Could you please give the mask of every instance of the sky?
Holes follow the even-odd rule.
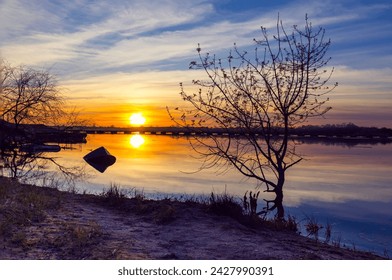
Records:
[[[199,71],[189,69],[189,63],[197,59],[196,47],[199,42],[203,50],[225,57],[234,43],[243,50],[252,50],[255,46],[252,38],[260,38],[260,26],[274,29],[278,15],[286,26],[303,25],[306,13],[314,26],[323,26],[326,30],[326,35],[332,42],[328,55],[333,57],[328,66],[336,68],[331,80],[340,84],[329,96],[332,109],[323,119],[312,120],[307,124],[336,124],[353,122],[358,125],[392,127],[392,3],[388,0],[316,0],[312,1],[258,0],[211,0],[115,0],[103,1],[81,0],[0,0],[0,56],[11,65],[25,65],[39,69],[46,69],[57,77],[58,82],[71,107],[75,105],[92,124],[108,126],[128,126],[130,114],[142,113],[146,120],[145,126],[172,126],[165,107],[185,105],[181,99],[179,83],[189,84],[200,75]]]

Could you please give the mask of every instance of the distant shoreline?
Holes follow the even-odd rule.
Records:
[[[52,127],[41,124],[25,124],[21,126],[22,130],[32,134],[33,138],[43,143],[55,142],[58,143],[85,143],[87,135],[92,134],[131,134],[154,135],[180,136],[189,137],[249,137],[249,135],[253,135],[257,137],[263,137],[264,133],[261,128],[252,128],[193,127],[180,127],[176,126],[164,127],[133,126],[125,127],[118,127],[112,126],[108,127],[98,126],[84,126],[62,127],[60,126]],[[350,123],[349,124],[316,126],[312,125],[303,126],[290,129],[290,135],[291,139],[305,142],[313,142],[344,143],[351,145],[362,144],[375,144],[379,143],[384,144],[392,143],[392,129],[388,128],[366,127],[360,127]],[[14,131],[13,124],[4,121],[0,121],[0,131],[4,130],[7,134],[20,132]],[[275,137],[281,137],[283,133],[280,128],[273,128],[268,132]]]
[[[290,135],[292,139],[311,141],[317,140],[325,142],[350,142],[373,143],[392,143],[392,129],[387,128],[365,127],[360,127],[353,124],[347,124],[343,125],[307,126],[290,129]],[[129,134],[164,135],[174,136],[215,137],[240,137],[252,134],[262,137],[263,133],[262,129],[230,128],[191,127],[148,127],[141,126],[137,127],[75,127],[70,131],[89,134]],[[272,129],[278,138],[282,133],[279,128]]]

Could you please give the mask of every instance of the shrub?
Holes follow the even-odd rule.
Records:
[[[125,199],[126,199],[126,195],[123,191],[120,186],[112,182],[109,188],[110,189],[104,190],[101,194],[101,195],[105,200],[107,202],[111,205],[114,206],[119,206],[124,203]]]
[[[212,192],[208,203],[208,209],[212,212],[216,214],[225,216],[229,216],[236,219],[240,219],[244,216],[243,213],[243,209],[239,202],[238,202],[234,196],[229,195],[226,193],[220,194],[222,195],[217,195]]]
[[[318,240],[319,232],[323,227],[322,225],[318,224],[317,220],[313,217],[309,218],[308,219],[308,220],[306,224],[305,223],[305,228],[308,234],[308,238],[309,236],[313,236],[317,242]]]

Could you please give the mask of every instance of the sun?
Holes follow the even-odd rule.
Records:
[[[142,113],[133,113],[130,117],[129,119],[131,124],[134,125],[143,125],[146,121],[147,120],[143,117]]]

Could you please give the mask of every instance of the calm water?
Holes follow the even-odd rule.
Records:
[[[304,221],[312,216],[325,225],[328,221],[333,227],[332,240],[340,240],[349,247],[371,250],[382,255],[386,252],[392,257],[392,145],[359,145],[352,147],[340,145],[302,144],[296,149],[307,158],[291,169],[287,175],[284,202],[286,213],[296,216],[298,220]],[[220,193],[226,189],[230,194],[242,196],[246,190],[253,190],[256,186],[256,181],[246,180],[234,171],[218,174],[213,170],[205,170],[195,173],[200,166],[200,161],[196,159],[186,139],[167,136],[139,135],[123,135],[89,135],[87,144],[75,145],[73,150],[64,150],[57,154],[64,163],[84,165],[83,156],[97,147],[104,146],[117,158],[117,162],[102,174],[93,170],[90,166],[86,165],[86,169],[91,175],[87,182],[79,184],[80,190],[98,193],[113,183],[119,184],[124,189],[136,188],[148,195],[166,194],[170,195],[187,194],[207,195],[212,191]],[[302,227],[302,234],[306,233]]]

